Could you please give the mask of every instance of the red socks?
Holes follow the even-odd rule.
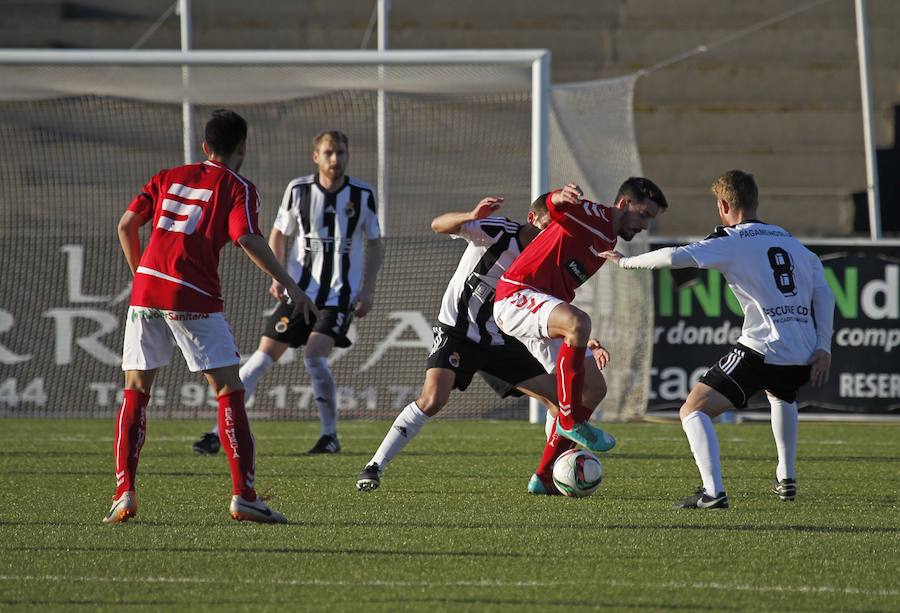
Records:
[[[543,479],[552,480],[552,471],[554,463],[562,453],[576,446],[574,442],[559,435],[556,431],[558,419],[554,421],[549,439],[545,445],[541,459],[537,469],[536,474]]]
[[[582,393],[585,375],[584,368],[584,358],[586,347],[574,347],[563,342],[557,358],[557,388],[559,412],[558,422],[564,429],[569,430],[576,424],[588,420],[591,412],[582,406]]]
[[[256,501],[256,494],[254,489],[255,475],[255,443],[249,425],[244,404],[244,390],[239,390],[226,395],[219,396],[218,424],[223,450],[228,460],[233,483],[233,493],[241,496],[248,501]]]
[[[146,408],[151,396],[134,390],[123,390],[123,401],[116,419],[115,446],[116,499],[127,491],[135,490],[136,473],[140,452],[145,440],[146,428]]]

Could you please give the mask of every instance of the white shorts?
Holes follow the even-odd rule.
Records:
[[[557,356],[563,339],[549,339],[548,322],[551,313],[563,300],[527,287],[522,287],[505,299],[495,302],[493,312],[496,323],[504,333],[517,339],[524,344],[529,351],[544,367],[549,374],[555,372]]]
[[[180,348],[190,371],[196,372],[240,364],[240,356],[232,331],[222,312],[212,313],[196,313],[130,306],[128,311],[125,328],[122,370],[152,370],[169,364],[174,344]]]

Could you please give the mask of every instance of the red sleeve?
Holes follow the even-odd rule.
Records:
[[[260,203],[260,199],[258,191],[254,185],[248,181],[233,181],[232,194],[232,207],[229,214],[228,227],[229,238],[234,242],[244,235],[253,234],[262,235],[258,226],[258,214]]]
[[[546,194],[545,202],[551,218],[551,220],[555,221],[562,217],[563,217],[563,213],[558,206],[552,203],[552,195],[562,190],[554,190]]]
[[[141,193],[134,198],[127,208],[127,210],[136,213],[146,222],[152,218],[154,206],[157,200],[159,179],[161,173],[157,173],[144,187]]]

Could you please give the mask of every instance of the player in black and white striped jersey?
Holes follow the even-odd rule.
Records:
[[[320,437],[308,453],[339,453],[335,383],[327,360],[334,347],[346,348],[352,344],[347,335],[353,317],[363,317],[372,309],[376,277],[383,259],[376,200],[372,188],[366,183],[345,174],[350,154],[347,136],[341,132],[332,130],[319,133],[313,141],[313,160],[319,169],[317,173],[295,179],[288,184],[269,238],[269,244],[280,261],[285,262],[291,276],[319,308],[320,317],[307,324],[302,318],[291,318],[293,308],[280,284],[273,283],[269,291],[280,303],[270,318],[256,351],[239,370],[248,397],[253,394],[260,378],[290,347],[297,348],[305,345],[304,361],[312,385],[321,423]],[[194,443],[194,450],[200,453],[217,453],[219,446],[218,433],[215,429]],[[288,242],[293,239],[293,243],[287,253]]]
[[[796,401],[799,388],[809,382],[819,385],[828,379],[835,298],[826,281],[820,259],[783,228],[757,220],[758,189],[752,174],[733,169],[717,179],[712,185],[722,226],[702,241],[680,247],[660,249],[629,258],[611,250],[602,254],[625,268],[656,269],[698,267],[722,272],[744,311],[743,331],[735,347],[702,376],[680,409],[681,421],[704,484],[696,493],[675,506],[679,508],[728,508],[729,504],[722,480],[718,442],[712,419],[730,407],[743,408],[751,396],[764,389],[772,409],[772,427],[778,455],[773,492],[785,501],[796,497],[795,461],[797,445],[798,408]]]
[[[482,200],[471,212],[445,213],[432,221],[433,231],[465,239],[468,245],[444,294],[432,349],[426,361],[426,374],[421,396],[401,411],[374,455],[357,477],[357,488],[362,492],[376,489],[386,466],[418,433],[425,424],[445,406],[453,389],[465,390],[477,371],[501,397],[527,394],[539,399],[547,406],[551,424],[556,411],[556,380],[523,344],[500,331],[493,317],[494,292],[499,278],[521,252],[550,221],[544,197],[535,200],[528,211],[528,224],[520,224],[504,217],[490,216],[501,206],[502,198],[489,197]],[[593,352],[585,360],[585,402],[595,408],[607,391]],[[530,493],[552,494],[558,492],[534,491],[529,484]]]

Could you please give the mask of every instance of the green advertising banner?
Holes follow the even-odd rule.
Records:
[[[873,413],[900,412],[900,244],[873,245],[860,242],[838,242],[806,243],[822,260],[827,280],[836,297],[831,375],[827,384],[822,388],[804,387],[800,393],[799,406],[813,409]],[[701,375],[734,345],[740,335],[743,316],[738,302],[720,273],[712,270],[683,269],[654,271],[654,345],[649,410],[678,407]],[[763,393],[750,399],[750,408],[768,407]],[[654,248],[684,243],[658,242]]]

